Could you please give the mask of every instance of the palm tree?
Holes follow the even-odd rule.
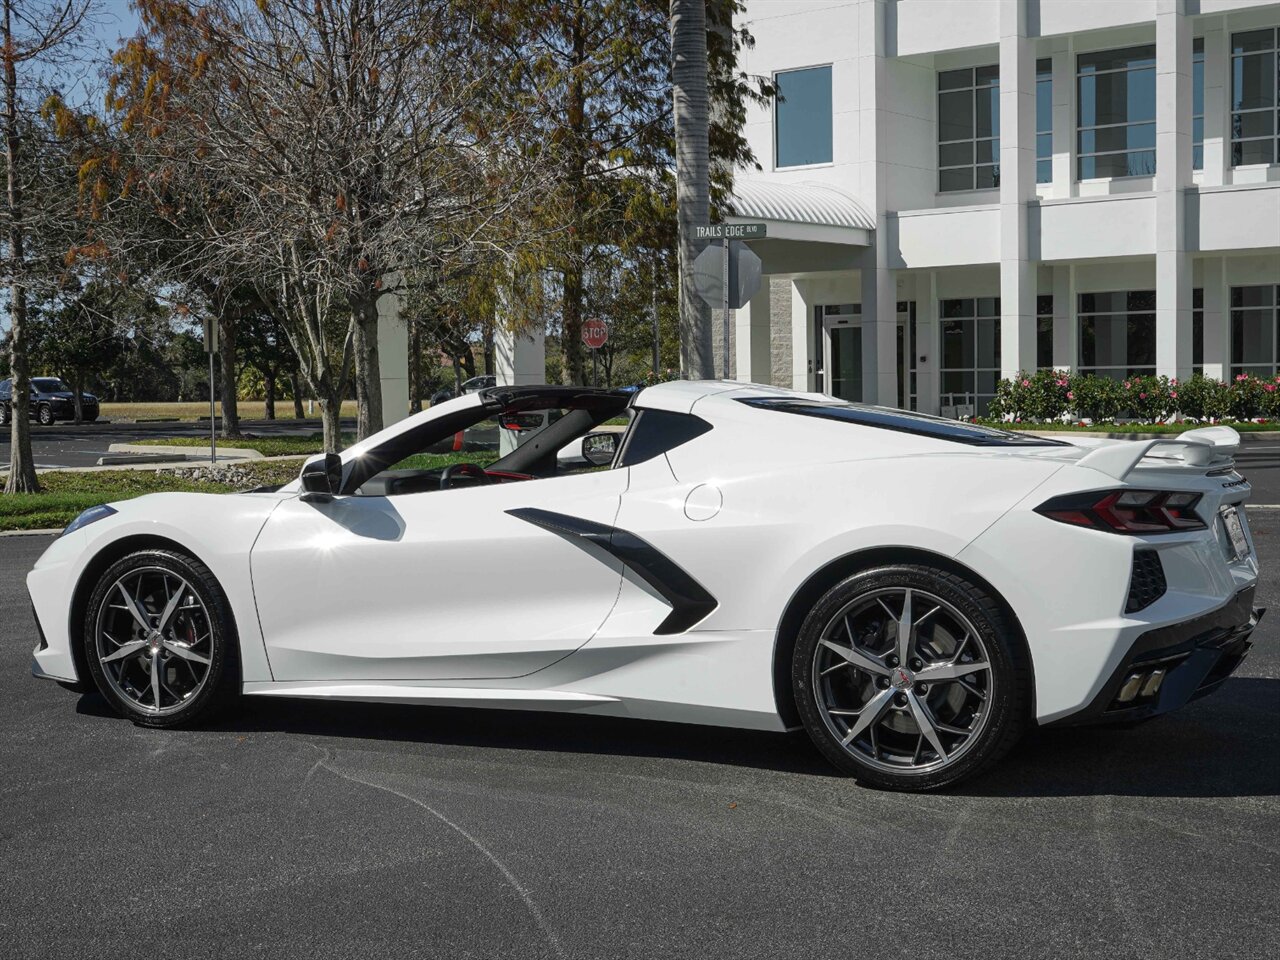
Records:
[[[714,367],[710,310],[695,291],[693,284],[693,262],[700,250],[693,236],[695,226],[708,223],[709,214],[709,101],[706,30],[707,24],[706,0],[670,0],[670,21],[676,155],[681,363],[685,375],[695,379],[714,378]]]

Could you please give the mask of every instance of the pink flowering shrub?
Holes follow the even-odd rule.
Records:
[[[1176,400],[1170,395],[1177,391],[1168,377],[1144,376],[1135,376],[1126,379],[1122,384],[1125,392],[1125,406],[1131,415],[1138,419],[1150,422],[1160,422],[1169,419],[1177,408]]]
[[[1060,419],[1068,409],[1069,375],[1063,371],[1042,370],[1034,373],[1023,372],[1011,380],[1003,380],[998,383],[996,396],[989,407],[988,415],[994,417],[1006,417],[1015,421],[1026,420],[1046,421]]]
[[[1280,420],[1280,376],[1260,377],[1250,374],[1239,374],[1226,383],[1198,374],[1184,380],[1148,375],[1116,379],[1091,375],[1069,374],[1063,371],[1043,370],[1000,381],[988,416],[1018,421],[1058,421],[1062,420],[1104,422],[1119,418],[1159,424],[1179,417],[1193,421],[1214,422],[1222,420]]]
[[[1197,374],[1179,384],[1176,389],[1175,407],[1183,417],[1199,421],[1217,421],[1229,415],[1231,402],[1231,388],[1216,379]]]

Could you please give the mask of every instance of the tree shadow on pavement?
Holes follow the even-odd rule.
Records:
[[[1280,680],[1236,677],[1208,697],[1181,710],[1134,727],[1096,726],[1035,729],[990,772],[951,791],[959,795],[997,797],[1040,797],[1104,795],[1170,797],[1280,796]],[[778,734],[693,725],[556,713],[255,697],[245,697],[233,713],[202,729],[221,732],[306,735],[394,744],[501,749],[590,756],[643,757],[748,767],[807,777],[839,777],[803,733]],[[77,711],[92,716],[115,716],[97,693],[81,696]]]

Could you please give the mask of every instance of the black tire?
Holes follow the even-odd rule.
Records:
[[[872,568],[849,577],[826,592],[804,620],[798,636],[792,664],[793,690],[804,727],[819,750],[837,767],[865,785],[901,791],[928,791],[955,785],[988,769],[1007,753],[1026,730],[1031,715],[1032,675],[1025,642],[1000,605],[984,590],[954,574],[921,565],[907,564]],[[909,590],[918,601],[922,595],[952,608],[936,618],[926,645],[945,644],[962,631],[940,625],[965,619],[981,641],[962,653],[968,641],[953,644],[954,660],[973,658],[972,650],[984,650],[986,659],[972,661],[984,669],[959,681],[953,680],[913,681],[915,667],[878,674],[879,667],[896,662],[896,623],[875,633],[873,597],[889,598]],[[965,714],[975,731],[962,739],[937,727],[932,732],[943,739],[941,754],[926,745],[918,764],[881,752],[884,737],[918,736],[918,744],[925,745],[925,725],[912,715],[918,702],[924,702],[928,719],[936,720],[934,704],[941,695],[943,710],[955,694],[970,701]],[[856,703],[863,710],[873,697],[890,698],[872,715],[880,717],[845,747],[836,732],[852,733],[858,713],[824,708],[818,697],[830,698],[832,686],[838,682],[849,691],[863,691]],[[877,670],[841,670],[843,655],[829,653],[842,625],[850,639],[857,628],[861,653],[888,650],[883,659],[873,658]],[[982,697],[943,684],[972,683],[986,691]],[[945,659],[921,661],[920,670],[946,663]],[[882,620],[889,623],[893,606],[890,598]],[[837,665],[820,667],[824,657]],[[920,626],[907,635],[921,636]],[[818,647],[826,632],[828,643]],[[872,735],[880,730],[880,744]]]
[[[37,419],[39,424],[46,426],[51,425],[56,421],[50,404],[40,404],[37,409]]]
[[[172,551],[151,549],[134,552],[117,561],[101,575],[87,605],[82,634],[83,649],[93,682],[114,710],[142,727],[174,727],[208,720],[235,702],[240,690],[240,669],[237,631],[227,598],[211,571],[196,558]],[[125,684],[107,679],[98,638],[99,614],[108,615],[103,605],[120,597],[115,585],[134,574],[140,578],[168,576],[183,579],[200,603],[201,627],[207,626],[208,638],[198,650],[209,660],[203,682],[185,700],[170,692],[171,704],[160,703],[166,712],[156,714],[121,691]],[[162,605],[158,599],[149,595],[138,598],[149,615]],[[183,666],[165,651],[166,665]],[[138,661],[145,660],[146,648],[140,651]]]
[[[0,403],[0,426],[5,426],[8,424],[11,415],[9,404]]]

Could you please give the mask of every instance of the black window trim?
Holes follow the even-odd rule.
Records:
[[[1070,446],[1063,441],[941,418],[915,412],[835,400],[828,402],[803,399],[749,397],[735,399],[739,402],[755,408],[812,417],[919,436],[971,446],[995,447]]]

